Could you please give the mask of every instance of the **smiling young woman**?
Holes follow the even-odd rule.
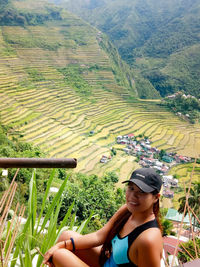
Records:
[[[105,226],[96,232],[89,234],[83,236],[71,231],[63,232],[59,238],[58,243],[54,246],[45,254],[43,263],[50,266],[63,267],[70,267],[74,266],[79,267],[84,267],[88,266],[93,267],[114,267],[118,266],[125,267],[160,267],[160,261],[162,257],[162,240],[161,229],[159,219],[159,194],[162,184],[161,178],[152,168],[142,168],[134,171],[129,180],[123,182],[128,184],[126,191],[126,204],[119,209],[108,222]]]

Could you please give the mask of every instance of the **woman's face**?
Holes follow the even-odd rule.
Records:
[[[133,212],[143,212],[148,211],[153,209],[154,202],[155,203],[156,203],[159,197],[159,194],[154,195],[151,193],[146,193],[142,191],[139,187],[134,184],[135,183],[129,182],[126,191],[126,201],[128,210],[132,213]]]

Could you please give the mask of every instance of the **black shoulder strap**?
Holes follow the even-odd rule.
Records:
[[[137,237],[144,231],[150,228],[159,228],[158,224],[156,220],[156,219],[149,221],[137,227],[130,233],[128,237],[128,240],[129,248],[130,246]]]

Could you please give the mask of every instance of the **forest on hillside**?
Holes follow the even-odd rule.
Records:
[[[19,25],[23,26],[30,25],[36,25],[44,23],[45,21],[52,20],[62,20],[60,12],[62,10],[58,7],[46,4],[46,5],[43,10],[42,10],[35,12],[29,12],[22,10],[18,10],[14,7],[13,2],[12,0],[1,0],[0,3],[0,8],[1,6],[0,13],[0,25],[5,25],[14,26]]]
[[[97,1],[93,0],[87,1],[82,0],[68,1],[54,1],[60,4],[97,27],[108,35],[111,41],[114,43],[123,59],[134,68],[135,72],[141,75],[143,79],[136,77],[136,81],[140,80],[138,88],[142,85],[149,88],[154,88],[163,96],[182,90],[199,98],[200,94],[199,90],[200,78],[199,72],[200,66],[200,36],[199,38],[200,23],[199,19],[200,15],[199,1],[195,0],[183,1],[185,0],[166,1],[162,0],[158,2],[157,0],[144,1],[134,0],[130,1],[122,0],[113,1],[103,0]]]

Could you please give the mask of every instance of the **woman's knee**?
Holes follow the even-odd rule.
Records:
[[[70,257],[71,252],[65,249],[59,249],[55,251],[54,252],[52,256],[52,260],[55,266],[62,266],[64,262],[65,264],[66,262],[67,257]]]
[[[65,231],[63,231],[60,235],[57,241],[57,243],[65,240],[69,240],[72,236],[72,238],[79,236],[80,236],[80,234],[76,232],[69,230]]]
[[[52,259],[54,266],[65,267],[79,266],[84,267],[89,267],[89,265],[88,265],[78,257],[70,251],[65,249],[57,249],[53,254]]]

